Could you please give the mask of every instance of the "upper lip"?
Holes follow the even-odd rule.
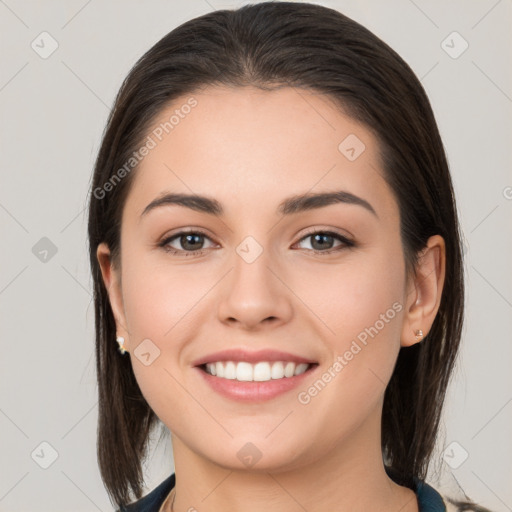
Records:
[[[206,355],[194,361],[192,366],[200,366],[209,363],[221,361],[247,362],[252,363],[267,361],[282,361],[300,363],[311,363],[315,365],[316,361],[286,352],[270,349],[255,351],[250,351],[240,348],[234,348],[232,349],[220,351]]]

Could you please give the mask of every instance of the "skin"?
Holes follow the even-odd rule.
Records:
[[[194,96],[199,104],[144,158],[136,172],[135,181],[123,209],[121,232],[121,269],[111,263],[108,246],[100,244],[97,253],[120,336],[124,337],[138,384],[150,406],[171,432],[177,481],[174,510],[250,511],[419,511],[414,491],[394,483],[386,474],[382,461],[380,428],[384,393],[401,347],[416,343],[415,331],[420,328],[426,336],[438,311],[445,273],[445,243],[440,236],[430,237],[414,274],[407,275],[399,226],[399,209],[393,193],[383,177],[377,141],[368,129],[342,114],[325,96],[287,87],[272,91],[244,88],[211,87]],[[287,351],[318,361],[321,369],[301,387],[259,404],[242,404],[217,395],[191,366],[194,360],[208,353],[237,346],[252,350],[271,348]],[[298,402],[297,393],[306,390],[346,351],[365,328],[373,325],[396,302],[403,307],[307,405]],[[277,204],[291,195],[344,189],[370,202],[377,215],[358,205],[338,203],[288,216],[276,213]],[[164,192],[198,193],[218,199],[226,211],[222,219],[172,204],[156,209],[141,218],[144,207]],[[169,244],[176,250],[205,249],[202,255],[188,256],[169,254],[157,243],[185,228],[199,228],[209,234],[190,249],[179,237]],[[305,230],[311,227],[338,232],[357,244],[350,248],[333,238],[323,250]],[[246,236],[252,236],[264,249],[260,256],[249,265],[235,250]],[[349,161],[337,146],[350,134],[355,134],[367,147],[355,161]],[[160,349],[160,356],[146,367],[133,353],[142,340],[149,339]],[[255,466],[247,467],[236,454],[249,441],[263,454]],[[188,96],[175,102],[154,121],[155,127],[186,102]],[[320,252],[342,247],[329,255]]]

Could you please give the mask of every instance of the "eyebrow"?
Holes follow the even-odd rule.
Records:
[[[277,213],[284,215],[289,215],[313,209],[318,209],[333,204],[340,203],[356,205],[363,207],[377,217],[377,213],[369,202],[347,191],[333,191],[335,192],[311,193],[307,193],[290,197],[281,202],[278,206]],[[147,205],[141,215],[141,218],[151,211],[157,208],[169,205],[179,205],[200,212],[220,217],[224,215],[224,210],[222,204],[214,198],[193,194],[171,193],[167,193],[157,198]]]

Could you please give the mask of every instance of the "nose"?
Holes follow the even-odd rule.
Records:
[[[223,280],[221,298],[218,304],[218,317],[220,321],[231,326],[237,326],[242,329],[253,330],[269,325],[275,326],[288,322],[293,315],[292,302],[293,293],[286,285],[286,278],[279,269],[279,265],[272,261],[268,252],[264,250],[256,260],[249,263],[242,257],[235,253],[233,268]]]

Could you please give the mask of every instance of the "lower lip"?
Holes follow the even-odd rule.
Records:
[[[279,379],[272,379],[268,381],[240,381],[233,379],[227,379],[218,377],[211,375],[199,367],[195,367],[209,385],[218,393],[230,399],[243,402],[258,402],[268,400],[287,392],[300,385],[306,379],[315,372],[319,365],[314,364],[305,372],[299,375],[291,377],[286,377]]]

